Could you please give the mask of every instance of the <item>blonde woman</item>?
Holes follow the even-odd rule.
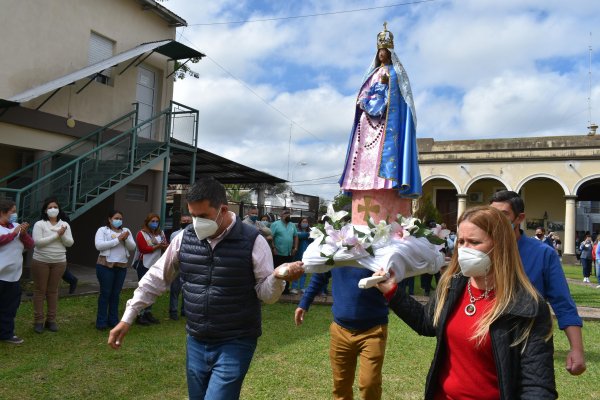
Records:
[[[554,378],[552,324],[549,308],[525,275],[510,222],[501,211],[488,206],[468,209],[458,221],[457,249],[433,296],[425,306],[401,291],[396,290],[397,286],[391,278],[377,286],[388,300],[390,308],[419,335],[438,337],[436,350],[426,382],[425,399],[469,398],[486,399],[555,399],[557,395]]]
[[[58,327],[56,320],[59,285],[67,265],[66,253],[67,247],[71,247],[74,242],[71,231],[66,215],[62,210],[56,198],[49,198],[44,201],[41,211],[41,219],[34,224],[33,231],[33,239],[35,243],[31,271],[34,284],[33,298],[34,318],[34,332],[43,333],[45,328],[52,332],[58,332]],[[47,302],[47,313],[44,317],[44,302]]]

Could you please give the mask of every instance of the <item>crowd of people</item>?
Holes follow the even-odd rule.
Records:
[[[420,335],[436,337],[438,342],[425,387],[425,399],[460,398],[508,399],[512,398],[551,399],[557,397],[554,376],[551,306],[570,346],[564,366],[574,376],[586,371],[581,329],[583,325],[568,288],[556,246],[557,235],[548,235],[539,227],[534,237],[526,237],[520,227],[525,218],[525,204],[516,192],[496,192],[489,205],[469,209],[459,218],[457,231],[449,231],[444,248],[449,262],[424,306],[405,292],[406,282],[396,283],[393,276],[371,289],[358,289],[358,280],[372,275],[371,271],[354,267],[333,268],[328,273],[313,274],[307,286],[301,262],[303,252],[309,244],[311,222],[307,217],[292,223],[289,210],[282,210],[279,220],[271,222],[268,216],[260,216],[256,207],[251,208],[243,220],[229,210],[224,187],[213,179],[202,179],[190,188],[187,197],[189,214],[181,215],[180,228],[167,239],[159,215],[150,212],[135,235],[124,224],[124,213],[113,209],[94,236],[97,252],[96,273],[100,287],[96,319],[97,330],[110,329],[109,346],[119,349],[132,324],[147,325],[160,323],[150,309],[157,296],[170,289],[169,318],[186,317],[188,391],[191,398],[237,398],[261,333],[261,303],[274,303],[285,292],[302,295],[293,316],[296,325],[303,325],[315,296],[324,292],[331,277],[333,298],[330,349],[334,399],[351,399],[356,369],[362,399],[382,399],[382,371],[388,334],[388,312],[392,311]],[[58,287],[66,269],[66,253],[74,242],[68,219],[56,198],[45,200],[30,237],[27,223],[19,224],[15,202],[0,199],[0,340],[17,345],[24,341],[15,334],[14,321],[21,298],[20,281],[24,250],[33,249],[31,272],[33,283],[33,328],[36,333],[59,331],[57,319]],[[129,264],[138,272],[139,284],[121,319],[119,313],[120,294]],[[584,277],[589,273],[597,246],[588,234],[580,244]],[[215,362],[206,364],[207,356]]]

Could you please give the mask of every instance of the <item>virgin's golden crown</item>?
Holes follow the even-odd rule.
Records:
[[[388,48],[388,49],[392,49],[394,48],[393,39],[393,34],[389,31],[387,29],[387,22],[384,22],[383,26],[384,28],[377,36],[377,49]]]

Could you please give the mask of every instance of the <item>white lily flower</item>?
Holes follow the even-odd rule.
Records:
[[[407,218],[402,217],[401,220],[401,225],[402,225],[405,232],[403,236],[410,236],[410,235],[413,231],[418,229],[416,223],[420,222],[420,220],[416,218],[411,217]]]
[[[332,204],[330,203],[327,209],[327,214],[326,214],[330,219],[332,222],[336,222],[348,215],[348,212],[342,210],[337,212],[334,209]]]
[[[309,237],[313,239],[315,241],[320,244],[323,240],[325,236],[322,231],[317,228],[313,227],[311,227]]]
[[[378,241],[386,242],[388,239],[389,241],[391,226],[387,224],[384,220],[382,220],[372,229],[373,235],[373,242],[380,242]]]

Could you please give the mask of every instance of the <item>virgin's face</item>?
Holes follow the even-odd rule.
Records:
[[[381,63],[388,64],[391,62],[389,53],[387,49],[380,49],[378,52],[378,59]]]

